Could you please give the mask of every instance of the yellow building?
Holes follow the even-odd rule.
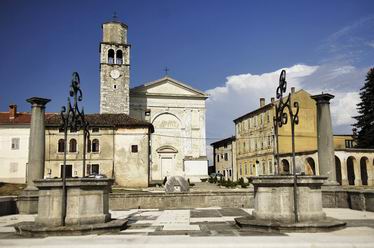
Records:
[[[342,149],[351,148],[355,147],[356,144],[352,136],[353,135],[349,135],[345,134],[346,135],[334,135],[333,139],[334,143],[335,150],[336,149]]]
[[[277,102],[272,98],[270,103],[265,104],[265,99],[261,98],[259,108],[234,120],[237,144],[237,149],[236,154],[237,158],[236,162],[238,178],[255,175],[268,174],[274,174],[277,169],[275,156],[276,150],[276,142],[274,132],[274,127],[275,105]],[[296,171],[308,174],[315,174],[317,170],[317,139],[316,116],[316,104],[309,93],[304,90],[295,91],[293,87],[291,90],[292,94],[291,96],[292,102],[297,101],[300,107],[299,116],[299,124],[295,128],[295,142],[296,146],[295,151],[297,156],[296,165]],[[280,168],[280,173],[287,173],[291,172],[291,158],[292,148],[290,119],[287,124],[279,128],[279,149],[281,165]]]

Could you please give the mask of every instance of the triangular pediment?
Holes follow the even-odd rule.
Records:
[[[206,94],[196,89],[195,89],[188,85],[169,77],[164,77],[164,78],[148,83],[139,86],[131,89],[130,92],[132,94],[138,94],[168,96],[176,96],[197,97],[202,97],[207,98]]]

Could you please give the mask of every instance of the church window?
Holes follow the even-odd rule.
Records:
[[[228,161],[228,153],[226,153],[224,154],[225,160],[226,161]]]
[[[58,144],[58,152],[64,152],[65,144],[64,139],[59,139]]]
[[[138,151],[138,146],[136,145],[132,145],[131,148],[132,153],[137,153]]]
[[[77,152],[77,141],[75,139],[71,139],[69,142],[69,152]]]
[[[108,52],[108,64],[114,64],[114,50],[112,49],[111,48]]]
[[[123,64],[123,59],[122,50],[117,50],[116,55],[116,64]]]
[[[92,142],[92,152],[99,152],[99,140],[98,139],[94,139]]]
[[[217,155],[217,162],[219,162],[219,155]]]
[[[117,89],[117,85],[115,83],[113,86],[114,89]]]

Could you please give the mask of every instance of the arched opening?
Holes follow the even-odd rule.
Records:
[[[92,142],[92,152],[99,152],[99,140],[98,139],[94,139]]]
[[[336,156],[335,157],[336,176],[336,179],[339,184],[342,185],[342,178],[341,167],[341,163],[340,159]]]
[[[282,167],[281,166],[282,170],[282,174],[289,174],[290,172],[290,168],[289,163],[287,159],[282,159],[281,163]]]
[[[77,141],[75,139],[71,139],[69,142],[69,152],[76,152],[77,150]]]
[[[369,161],[367,157],[362,157],[360,160],[360,167],[361,175],[362,185],[368,185],[368,179],[367,166]]]
[[[117,50],[116,55],[116,64],[122,64],[123,62],[123,55],[121,50]]]
[[[316,175],[315,167],[315,163],[313,158],[309,157],[306,160],[305,173],[308,175]]]
[[[355,178],[354,167],[355,158],[353,157],[348,157],[347,162],[347,167],[348,181],[349,185],[354,185]]]
[[[58,142],[58,152],[64,152],[65,148],[65,144],[64,139],[59,139]]]
[[[114,64],[114,50],[113,49],[109,49],[108,52],[108,64]]]

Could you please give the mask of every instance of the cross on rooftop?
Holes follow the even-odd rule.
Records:
[[[167,67],[166,66],[164,70],[165,72],[165,76],[168,76],[169,68]]]

